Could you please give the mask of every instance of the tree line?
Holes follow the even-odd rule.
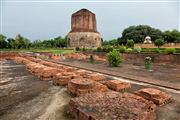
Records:
[[[150,36],[152,41],[153,42],[159,44],[159,47],[161,44],[168,43],[180,43],[180,31],[176,30],[168,30],[163,32],[159,29],[157,29],[147,25],[138,25],[136,26],[131,26],[123,30],[121,37],[119,37],[116,39],[110,40],[106,40],[102,42],[103,47],[104,46],[108,45],[112,46],[121,45],[126,45],[129,40],[133,40],[135,44],[136,43],[143,43],[144,40],[146,36]],[[67,37],[61,38],[63,37],[58,37],[48,40],[39,40],[31,41],[27,38],[24,37],[19,34],[14,38],[8,38],[4,35],[0,34],[0,48],[15,49],[19,49],[38,48],[60,48],[67,47]]]
[[[159,29],[157,29],[147,25],[138,25],[136,26],[131,26],[123,30],[122,35],[123,36],[119,37],[116,39],[111,40],[107,41],[103,41],[103,45],[118,45],[116,44],[122,45],[126,45],[128,40],[133,40],[135,44],[136,43],[143,43],[146,36],[150,36],[152,41],[152,42],[156,42],[155,41],[160,39],[165,43],[180,43],[180,31],[176,30],[175,29],[170,31],[170,30],[165,31],[163,32]]]
[[[16,49],[22,49],[37,48],[62,48],[67,47],[67,40],[66,40],[67,38],[58,37],[48,40],[39,40],[31,41],[28,39],[24,37],[19,34],[14,38],[8,38],[4,35],[0,34],[0,48]]]

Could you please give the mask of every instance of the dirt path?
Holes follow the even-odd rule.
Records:
[[[31,74],[26,70],[24,65],[18,65],[11,61],[6,61],[2,63],[1,62],[1,66],[0,77],[1,75],[0,84],[0,120],[73,120],[67,117],[64,113],[65,107],[68,103],[71,97],[67,92],[65,87],[53,86],[51,82],[38,80],[39,79]],[[172,95],[173,101],[165,106],[159,107],[158,105],[157,112],[157,120],[179,120],[180,109],[180,91],[176,90],[169,90],[165,88],[158,88]],[[121,78],[117,78],[113,76],[109,76],[109,77],[123,81],[129,82],[133,85],[129,92],[133,92],[136,90],[146,87],[156,87],[156,86],[138,82],[134,82]]]
[[[1,75],[0,84],[0,115],[0,119],[3,120],[27,120],[31,119],[42,120],[69,120],[63,115],[64,105],[68,104],[70,97],[66,92],[66,88],[64,87],[59,87],[53,86],[51,82],[43,81],[41,81],[36,77],[32,75],[27,71],[26,70],[24,65],[18,65],[11,61],[8,61],[1,63],[1,70],[0,77]]]
[[[98,72],[109,75],[113,76],[120,77],[127,79],[130,79],[135,81],[142,82],[150,84],[159,86],[173,89],[180,90],[180,67],[178,66],[172,66],[170,67],[158,65],[154,65],[154,68],[152,72],[150,72],[144,69],[144,66],[140,65],[125,64],[127,63],[122,64],[118,67],[108,67],[108,65],[104,63],[92,64],[91,64],[88,62],[79,61],[77,60],[67,59],[61,61],[49,60],[55,62],[62,64],[80,68],[96,72]]]

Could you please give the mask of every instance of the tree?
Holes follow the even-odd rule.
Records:
[[[127,40],[127,45],[126,43],[127,47],[132,48],[134,47],[134,40],[130,39],[132,40]]]
[[[19,48],[25,48],[25,49],[30,47],[30,40],[26,39],[28,38],[22,37],[19,33],[16,37],[14,43],[15,41],[15,48],[21,49]]]
[[[109,44],[109,42],[105,40],[105,41],[102,42],[102,46],[110,45]]]
[[[118,43],[117,39],[113,39],[109,41],[109,44],[112,46],[117,46],[118,44]]]
[[[122,37],[118,37],[117,40],[119,45],[125,45],[126,44],[126,40],[121,38]]]
[[[6,36],[5,36],[1,34],[0,35],[0,48],[6,48],[7,47]]]
[[[164,42],[165,43],[163,39],[156,39],[154,43],[157,47],[158,45],[158,48],[162,46],[163,44],[164,46]]]
[[[177,30],[173,30],[171,31],[167,31],[163,32],[163,37],[166,42],[169,43],[175,42],[176,43],[180,43],[180,32]]]
[[[7,40],[8,42],[7,47],[11,49],[14,49],[15,48],[14,45],[15,40],[12,38],[8,38]]]
[[[136,26],[131,26],[123,30],[121,39],[119,39],[119,43],[123,43],[129,39],[133,39],[135,43],[143,43],[144,39],[146,36],[150,36],[152,40],[153,41],[157,39],[162,38],[162,33],[159,29],[153,28],[147,25],[140,25]],[[122,40],[123,42],[121,42]]]

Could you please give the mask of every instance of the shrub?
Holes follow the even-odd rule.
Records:
[[[102,52],[104,50],[100,47],[98,47],[97,50],[97,52]]]
[[[75,48],[76,51],[80,51],[80,48],[78,47]]]
[[[129,53],[133,51],[131,48],[128,48],[126,51]]]
[[[122,59],[118,51],[114,50],[113,51],[108,53],[108,58],[109,66],[114,67],[120,66],[119,65],[122,61]]]
[[[107,50],[107,52],[112,52],[113,51],[113,47],[108,47]]]
[[[94,56],[92,55],[90,55],[90,63],[94,63]]]
[[[127,40],[126,46],[130,48],[133,48],[134,46],[134,41],[132,40]]]
[[[176,52],[176,49],[174,48],[166,48],[165,51],[165,53],[170,54],[172,54]]]
[[[120,53],[125,53],[126,51],[126,47],[124,46],[120,46],[122,47],[118,47],[120,48],[118,49]]]
[[[82,48],[82,51],[85,52],[88,50],[86,48]]]
[[[141,47],[137,47],[132,50],[136,53],[140,53],[142,51]]]
[[[156,49],[156,53],[161,53],[161,51],[158,47],[158,49]]]
[[[151,70],[151,66],[153,65],[151,65],[152,61],[152,58],[150,57],[145,57],[144,61],[145,65],[145,69],[150,70]]]
[[[103,47],[102,50],[103,52],[107,52],[107,48],[105,47]]]
[[[164,40],[162,39],[156,39],[154,43],[158,48],[165,44]]]

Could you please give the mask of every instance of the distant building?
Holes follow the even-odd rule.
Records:
[[[152,43],[151,38],[150,36],[146,36],[144,42],[146,44],[151,44]]]
[[[86,9],[82,9],[76,12],[77,13],[72,14],[71,21],[71,30],[68,34],[67,37],[68,43],[68,47],[87,47],[85,48],[100,47],[101,45],[101,36],[99,32],[97,31],[96,22],[96,18],[95,14],[90,11]]]

